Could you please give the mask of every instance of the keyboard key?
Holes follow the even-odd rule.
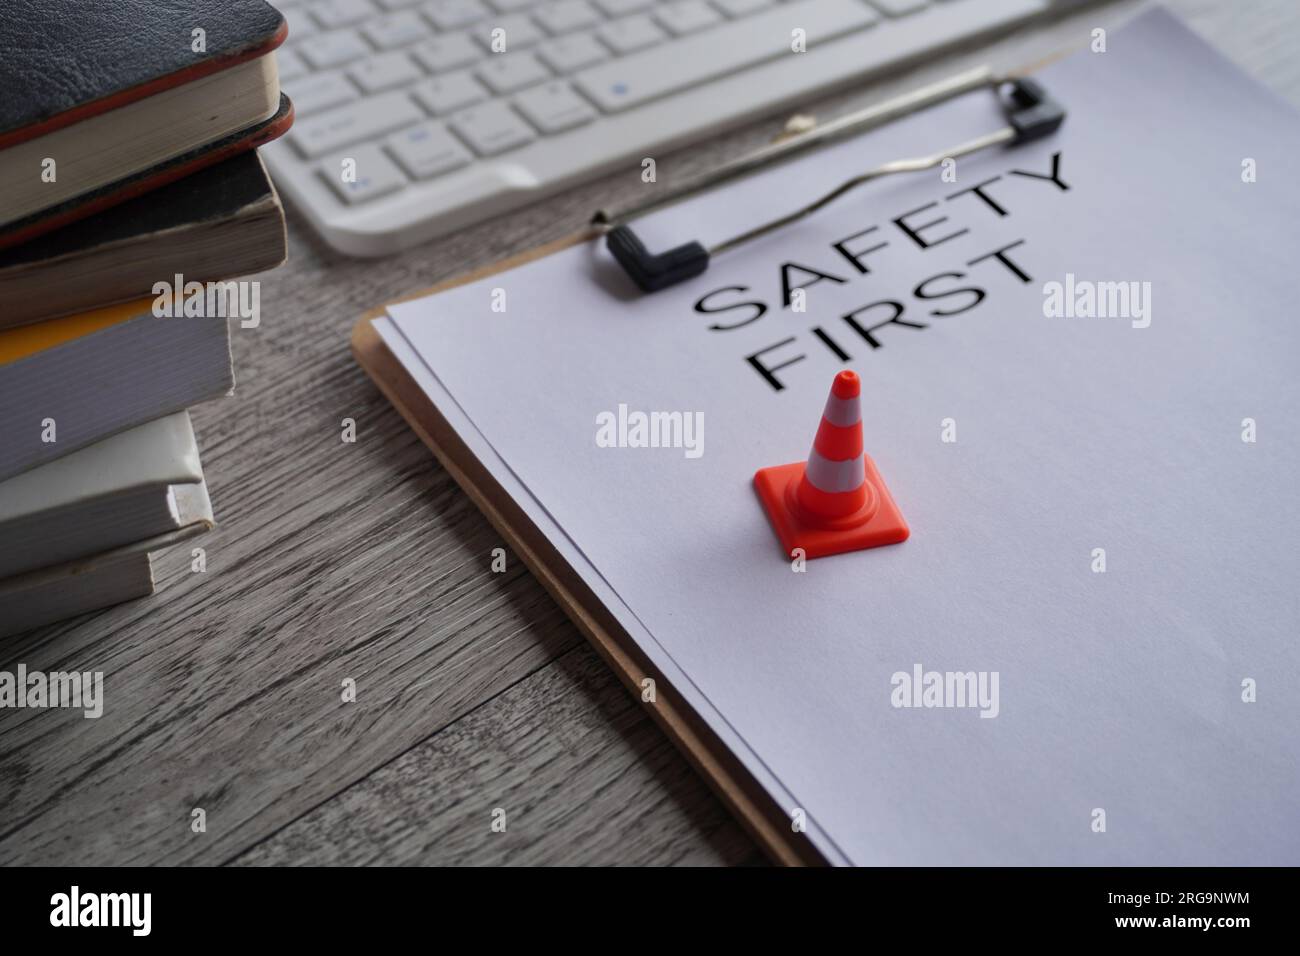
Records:
[[[804,0],[783,5],[683,38],[674,43],[586,69],[575,77],[576,87],[606,112],[618,111],[782,56],[790,56],[790,24],[806,29],[810,50],[822,41],[878,23],[878,16],[856,0]]]
[[[372,94],[408,84],[422,77],[422,72],[406,54],[401,52],[390,52],[372,56],[357,62],[347,70],[348,75],[365,93]]]
[[[590,66],[608,59],[610,53],[589,33],[578,33],[563,37],[556,38],[541,45],[537,51],[538,57],[557,73],[566,74]]]
[[[533,45],[545,38],[545,34],[527,15],[512,15],[493,17],[477,25],[472,31],[485,49],[494,53],[511,51]],[[505,50],[500,51],[493,48],[494,33],[498,30],[503,30],[504,34],[497,34],[505,40]]]
[[[488,91],[466,71],[461,71],[427,79],[412,87],[411,92],[422,106],[436,116],[441,116],[481,102],[488,98]]]
[[[285,91],[294,105],[296,117],[300,120],[309,113],[314,113],[350,102],[358,98],[359,94],[356,88],[340,71],[310,74],[290,81],[284,85]]]
[[[607,16],[613,18],[620,17],[646,9],[652,6],[653,0],[595,0],[596,4],[604,11]]]
[[[382,8],[386,10],[396,10],[411,7],[423,2],[423,0],[376,0],[377,4]]]
[[[336,30],[330,32],[317,34],[302,41],[295,49],[316,69],[321,69],[339,66],[369,54],[372,50],[359,35],[350,30]]]
[[[730,17],[736,18],[746,16],[757,11],[773,5],[774,0],[713,0],[714,5],[721,9],[723,13]]]
[[[583,124],[593,119],[597,115],[588,102],[578,96],[566,82],[550,82],[522,93],[514,99],[516,108],[544,134],[554,134]]]
[[[678,1],[662,4],[655,9],[654,16],[658,23],[671,33],[678,36],[692,33],[720,22],[722,18],[717,11],[701,0],[676,0]]]
[[[362,28],[362,33],[369,42],[380,50],[388,50],[406,46],[431,34],[431,29],[426,21],[420,17],[416,11],[406,10],[375,18]]]
[[[459,29],[481,20],[490,15],[489,9],[477,0],[429,0],[422,9],[423,13],[438,29],[443,31]]]
[[[386,142],[390,152],[407,174],[416,179],[425,179],[448,172],[468,164],[474,157],[440,122],[427,121],[390,136]]]
[[[450,121],[451,129],[469,144],[472,149],[481,156],[492,156],[523,145],[535,139],[536,135],[524,121],[503,102],[495,101],[480,106],[472,107],[457,114]]]
[[[928,4],[928,0],[870,0],[871,4],[882,13],[891,17],[898,17],[923,10]]]
[[[353,25],[375,15],[377,11],[368,0],[312,0],[311,11],[315,19],[327,29]]]
[[[536,0],[488,0],[489,5],[496,11],[502,13],[510,13],[519,11],[533,5]]]
[[[648,16],[635,15],[606,24],[596,31],[599,38],[618,54],[628,54],[654,45],[666,39],[667,35]]]
[[[351,205],[362,203],[396,191],[406,184],[406,178],[399,168],[376,145],[362,144],[350,150],[345,151],[322,163],[320,173],[343,201]],[[349,159],[355,164],[353,180],[345,181],[343,177],[345,164]]]
[[[495,93],[502,94],[522,89],[549,77],[549,71],[532,53],[525,51],[517,51],[505,54],[490,56],[476,71],[477,76]]]
[[[422,41],[414,46],[411,52],[425,69],[433,73],[442,73],[478,62],[486,56],[482,48],[472,40],[467,32],[444,34]]]
[[[307,73],[309,68],[299,55],[287,48],[281,47],[275,51],[274,55],[278,76],[281,82],[294,79]]]
[[[601,15],[585,0],[559,0],[548,4],[533,12],[534,19],[553,35],[565,35],[595,25],[601,21]]]
[[[288,25],[287,43],[292,43],[312,35],[319,31],[319,27],[304,8],[297,6],[286,6],[279,8]]]
[[[390,92],[352,102],[320,114],[295,125],[290,134],[291,141],[305,158],[315,158],[340,149],[350,143],[388,133],[423,120],[423,113],[404,92]]]

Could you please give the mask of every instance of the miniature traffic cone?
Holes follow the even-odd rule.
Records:
[[[864,452],[859,379],[855,372],[844,370],[834,379],[808,461],[760,469],[754,476],[756,490],[787,555],[800,548],[808,559],[901,542],[908,538],[910,530],[872,461]]]

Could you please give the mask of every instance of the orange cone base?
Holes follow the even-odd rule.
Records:
[[[852,527],[833,529],[817,525],[790,507],[793,487],[802,477],[807,463],[800,462],[760,469],[754,476],[755,488],[787,556],[796,548],[802,548],[807,559],[899,543],[909,538],[909,528],[878,472],[870,456],[865,456],[866,483],[874,490],[878,505],[868,519]]]

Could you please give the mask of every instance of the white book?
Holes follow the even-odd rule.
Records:
[[[48,569],[0,582],[0,638],[153,593],[152,563],[148,551],[131,551],[109,556],[98,562],[86,562],[79,568]]]
[[[0,481],[55,460],[119,432],[229,393],[234,385],[225,302],[213,293],[212,304],[221,314],[207,317],[177,315],[165,304],[181,302],[180,297],[165,299],[159,315],[153,314],[160,301],[146,299],[0,331]]]
[[[151,554],[206,531],[211,525],[210,517],[207,522],[196,522],[168,533],[141,540],[95,555],[0,580],[0,638],[154,593]]]
[[[69,455],[0,482],[0,579],[96,554],[134,542],[196,526],[202,531],[212,526],[213,518],[193,429],[187,412],[179,412],[141,425],[85,447]]]

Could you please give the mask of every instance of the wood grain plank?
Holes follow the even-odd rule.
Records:
[[[162,555],[158,596],[33,632],[0,645],[0,667],[104,669],[107,713],[96,722],[61,711],[0,711],[0,863],[17,863],[584,861],[619,862],[744,862],[752,851],[710,794],[604,673],[590,673],[592,657],[573,627],[516,561],[504,576],[487,570],[496,536],[351,361],[346,349],[349,328],[373,304],[571,233],[597,208],[640,197],[639,166],[382,262],[349,262],[292,226],[290,265],[262,277],[263,327],[235,333],[237,397],[201,407],[194,416],[220,527],[204,540],[210,570],[191,575],[186,551]],[[1239,4],[1178,0],[1169,4],[1243,67],[1300,104],[1300,5],[1284,0]],[[1136,0],[1116,0],[1041,23],[815,105],[823,119],[980,62],[1008,68],[1085,42],[1092,26],[1110,26],[1137,8]],[[770,138],[781,126],[775,117],[659,159],[660,183],[670,186]],[[494,798],[525,809],[505,840],[480,825],[481,807]],[[208,811],[208,833],[190,833],[190,809]],[[344,676],[360,685],[356,705],[338,700]],[[338,441],[343,417],[356,418],[358,443]],[[604,809],[590,816],[573,810],[586,801]]]
[[[589,646],[574,649],[236,859],[239,865],[298,864],[579,864],[592,861],[640,865],[760,864],[764,857]],[[492,831],[493,810],[505,811],[505,832]]]

